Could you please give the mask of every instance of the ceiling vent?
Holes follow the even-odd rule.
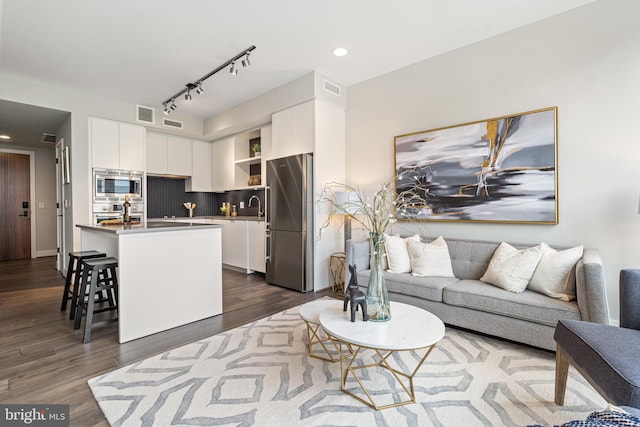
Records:
[[[155,124],[155,111],[153,108],[137,105],[137,121],[148,124]]]
[[[340,96],[341,92],[341,87],[338,85],[334,83],[324,80],[324,89],[329,92],[337,96]]]
[[[183,128],[183,122],[175,120],[164,118],[163,119],[163,126],[169,127],[182,130]]]
[[[54,134],[43,133],[40,140],[41,143],[56,143],[56,135]]]

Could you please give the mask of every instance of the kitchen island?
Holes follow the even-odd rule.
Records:
[[[97,250],[118,258],[119,301],[118,306],[119,342],[122,343],[216,315],[222,314],[221,237],[221,225],[212,224],[177,222],[149,222],[135,225],[77,225],[81,230],[82,250]]]

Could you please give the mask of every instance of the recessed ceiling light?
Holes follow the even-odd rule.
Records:
[[[339,47],[334,49],[333,50],[332,52],[334,56],[342,57],[348,54],[348,50],[347,49],[342,47]]]
[[[0,139],[8,140],[12,138],[8,135],[4,134],[0,134]]]

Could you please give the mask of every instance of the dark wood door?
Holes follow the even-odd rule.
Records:
[[[28,154],[0,153],[0,237],[0,260],[22,259],[31,257],[31,208],[29,204],[30,198],[30,159]]]

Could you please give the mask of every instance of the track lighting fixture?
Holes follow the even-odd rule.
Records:
[[[241,63],[244,69],[245,68],[251,66],[249,58],[250,53],[248,52],[247,52],[245,57],[246,58],[242,59]]]
[[[163,110],[164,114],[169,114],[177,108],[175,101],[178,97],[184,94],[186,101],[191,101],[192,97],[191,92],[193,89],[199,95],[204,92],[202,85],[203,82],[210,77],[229,66],[230,65],[229,73],[236,76],[238,71],[234,63],[241,58],[244,57],[241,61],[242,66],[245,68],[251,66],[249,59],[250,52],[256,48],[255,46],[251,46],[238,54],[206,75],[191,83],[187,83],[183,89],[164,101],[162,104],[165,108]]]

